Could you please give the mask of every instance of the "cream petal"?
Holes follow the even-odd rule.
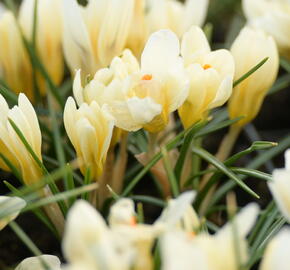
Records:
[[[65,58],[68,65],[72,73],[74,73],[76,69],[82,69],[85,75],[94,73],[96,66],[89,36],[87,29],[82,17],[79,6],[75,0],[64,0],[63,3],[64,16],[63,21],[64,26],[63,37],[63,46]]]
[[[225,103],[227,102],[227,101],[230,97],[232,93],[233,87],[233,76],[231,75],[229,75],[225,77],[225,78],[221,83],[221,84],[214,99],[209,105],[209,109],[213,109],[213,108],[221,106]]]
[[[181,54],[185,60],[185,62],[186,66],[194,62],[200,58],[199,56],[210,52],[210,47],[206,37],[202,29],[196,26],[192,26],[189,31],[186,32],[183,36],[181,44]]]
[[[108,5],[107,10],[104,16],[104,20],[102,24],[98,44],[98,55],[103,67],[104,66],[107,66],[113,58],[115,56],[120,54],[124,48],[129,32],[129,31],[134,9],[134,0],[121,0],[123,1],[115,0],[108,0]]]
[[[288,228],[283,228],[270,242],[266,248],[262,261],[260,265],[260,270],[287,270],[289,267],[288,263],[284,263],[288,261],[290,252],[290,248],[289,244],[290,240],[290,229]]]
[[[82,103],[84,103],[83,92],[84,90],[81,83],[81,70],[77,70],[77,71],[74,78],[73,85],[73,91],[74,97],[79,107]]]
[[[46,265],[49,266],[50,269],[57,270],[61,270],[60,265],[61,267],[60,259],[59,261],[58,257],[50,255],[42,255],[40,256],[27,258],[20,263],[15,269],[16,270],[43,270],[47,269],[43,266],[42,262],[45,262]]]
[[[0,118],[0,124],[4,124],[7,120],[7,116],[9,111],[9,107],[4,97],[0,94],[0,107],[1,111]]]
[[[270,5],[269,4],[270,1],[260,0],[254,0],[256,1],[248,0],[243,0],[242,3],[242,5],[244,13],[248,20],[264,15],[269,9]]]
[[[286,149],[285,156],[285,169],[289,171],[290,171],[290,149],[288,149],[287,151]]]
[[[183,32],[187,31],[192,25],[202,26],[206,17],[209,1],[207,0],[187,0],[185,4],[185,8],[184,17],[182,18],[183,22]]]
[[[278,207],[289,223],[290,221],[290,195],[289,197],[290,191],[290,172],[286,170],[282,169],[277,169],[273,171],[273,181],[268,181],[268,186],[278,206]]]
[[[180,54],[180,46],[178,38],[172,31],[168,30],[159,30],[151,35],[148,40],[143,51],[141,58],[141,69],[146,73],[164,73],[170,68],[180,65],[179,52]]]
[[[1,214],[2,218],[0,218],[0,230],[2,230],[8,223],[16,218],[21,210],[22,209],[26,206],[26,204],[25,200],[21,199],[22,198],[16,197],[0,196],[0,216]]]
[[[105,222],[99,213],[87,202],[83,200],[78,200],[72,207],[68,213],[64,236],[62,244],[64,254],[67,259],[72,263],[84,260],[84,259],[88,258],[90,251],[90,246],[95,243],[98,243],[101,235],[105,232],[107,227]]]

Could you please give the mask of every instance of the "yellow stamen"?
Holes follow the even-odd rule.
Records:
[[[152,75],[150,74],[145,74],[142,78],[142,80],[151,80],[152,79]]]
[[[206,63],[203,67],[204,70],[206,70],[212,67],[211,65],[207,64]]]

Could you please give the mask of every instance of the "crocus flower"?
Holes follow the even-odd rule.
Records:
[[[253,27],[260,29],[264,31],[273,37],[277,43],[279,49],[282,54],[289,58],[290,56],[290,38],[289,34],[290,22],[290,5],[289,1],[285,0],[257,0],[253,1],[249,0],[242,0],[243,10],[247,19],[248,24]]]
[[[111,141],[114,122],[111,116],[107,112],[104,107],[101,107],[94,101],[89,104],[83,103],[78,109],[73,98],[69,97],[66,103],[64,111],[64,123],[67,134],[77,153],[79,160],[80,168],[84,176],[87,168],[90,168],[91,177],[95,179],[101,175],[109,146]]]
[[[61,264],[59,259],[55,256],[49,255],[42,255],[40,256],[27,258],[22,261],[15,269],[16,270],[45,270],[46,268],[45,266],[49,267],[49,269],[58,270],[62,269],[60,268]]]
[[[186,69],[190,82],[189,94],[185,102],[178,110],[181,120],[185,128],[187,128],[198,121],[203,120],[207,117],[209,110],[222,105],[228,100],[232,92],[232,87],[234,72],[234,60],[230,52],[224,49],[222,49],[215,51],[211,51],[206,37],[202,30],[198,27],[194,26],[189,31],[185,33],[182,40],[181,51],[184,61]]]
[[[235,60],[235,80],[240,78],[264,59],[268,56],[268,59],[265,64],[235,87],[228,106],[230,118],[235,118],[241,116],[245,117],[236,123],[236,125],[241,127],[253,120],[259,112],[263,101],[266,94],[276,79],[279,66],[279,62],[278,53],[275,41],[271,37],[259,30],[256,30],[249,27],[244,27],[232,45],[231,50]]]

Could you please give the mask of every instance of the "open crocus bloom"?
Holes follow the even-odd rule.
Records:
[[[280,210],[286,219],[290,222],[290,149],[288,149],[285,153],[285,168],[283,169],[275,169],[273,172],[273,180],[268,182],[268,186]]]
[[[290,37],[289,33],[290,23],[290,2],[287,0],[254,0],[256,1],[248,0],[243,0],[243,9],[249,25],[264,31],[273,37],[277,43],[280,51],[284,55],[289,58],[290,48]]]
[[[95,100],[100,104],[108,104],[109,110],[115,119],[116,126],[127,131],[135,131],[143,127],[151,132],[157,132],[163,129],[167,125],[169,114],[179,108],[187,97],[188,91],[188,82],[183,65],[182,58],[179,56],[180,50],[179,40],[175,34],[169,30],[161,30],[151,35],[142,54],[140,68],[134,56],[128,51],[124,51],[123,56],[114,58],[109,69],[104,69],[97,72],[93,80],[84,88],[81,85],[78,73],[74,84],[74,94],[79,103]]]
[[[1,217],[0,218],[0,230],[2,230],[8,223],[16,218],[21,210],[23,208],[26,206],[26,202],[22,199],[18,197],[12,197],[4,196],[0,196],[0,216],[3,216]]]
[[[289,265],[286,263],[289,259],[290,249],[289,241],[290,243],[290,229],[288,228],[283,228],[277,235],[273,237],[266,248],[259,270],[285,270],[289,269]]]
[[[20,263],[15,269],[16,270],[46,270],[46,266],[53,270],[58,270],[62,269],[60,267],[61,264],[60,261],[56,256],[48,255],[42,255],[40,256],[27,258]]]
[[[10,110],[5,99],[0,94],[0,106],[1,110],[0,121],[0,153],[8,159],[22,174],[23,181],[27,184],[32,184],[39,180],[42,176],[42,171],[33,158],[19,137],[10,123],[9,118],[13,121],[20,130],[31,147],[39,159],[42,160],[41,151],[41,133],[37,117],[33,107],[25,95],[21,93],[18,98],[18,106],[15,106]],[[0,166],[5,170],[10,170],[4,162],[0,162]]]
[[[95,179],[102,174],[103,167],[111,141],[114,124],[112,117],[107,112],[104,107],[101,107],[94,101],[89,104],[83,103],[78,109],[72,97],[69,97],[66,103],[64,111],[64,123],[67,134],[77,153],[79,160],[80,168],[83,174],[86,174],[86,169],[90,168],[91,177]]]
[[[203,233],[194,236],[183,231],[169,231],[161,237],[161,249],[163,265],[164,270],[198,269],[231,270],[239,269],[241,264],[247,262],[248,255],[247,252],[246,236],[254,224],[259,211],[257,204],[250,204],[243,209],[234,219],[232,223],[227,224],[214,235],[210,235]],[[237,258],[239,255],[239,261]]]
[[[189,94],[185,102],[178,110],[181,120],[185,128],[187,128],[198,121],[206,118],[209,110],[222,105],[231,97],[234,72],[234,60],[230,52],[224,49],[211,52],[208,42],[204,33],[199,27],[194,26],[184,35],[182,40],[181,51],[184,61],[186,69],[190,82]]]

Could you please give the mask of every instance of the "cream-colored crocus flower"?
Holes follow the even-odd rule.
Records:
[[[57,0],[38,0],[37,7],[36,42],[36,47],[38,55],[40,59],[54,83],[59,84],[62,80],[64,68],[64,64],[61,41],[62,43],[62,10],[61,1]],[[35,0],[24,0],[21,4],[19,12],[19,23],[26,38],[31,42],[33,38],[33,25]],[[40,90],[44,93],[45,89],[44,80],[39,73],[38,80]]]
[[[93,179],[97,179],[97,177],[101,175],[109,146],[111,141],[114,124],[113,118],[109,115],[104,106],[101,107],[94,101],[89,104],[83,103],[78,109],[72,97],[69,97],[66,103],[64,111],[64,123],[67,134],[77,153],[81,171],[85,176],[86,169],[90,168],[90,174]]]
[[[161,252],[164,264],[163,265],[163,270],[192,269],[200,265],[200,269],[223,270],[231,270],[240,269],[241,265],[247,262],[248,256],[246,238],[247,235],[254,224],[259,213],[259,207],[255,204],[251,204],[247,206],[234,218],[233,223],[228,223],[223,227],[214,235],[203,233],[194,236],[182,231],[168,231],[161,239]],[[197,264],[195,264],[194,259],[195,259]]]
[[[245,15],[247,19],[248,24],[253,27],[260,29],[264,31],[273,37],[277,43],[279,49],[282,54],[289,58],[290,56],[290,37],[289,33],[290,23],[290,2],[287,0],[257,0],[253,1],[249,0],[242,0],[243,10]]]
[[[235,118],[241,116],[245,117],[236,123],[237,126],[241,127],[253,120],[255,118],[259,111],[265,96],[276,79],[279,66],[279,58],[276,44],[272,37],[259,30],[248,27],[243,28],[231,47],[231,51],[234,57],[236,66],[235,76],[235,80],[240,78],[264,59],[268,57],[267,62],[246,79],[236,86],[230,99],[228,108],[230,116],[230,118]]]
[[[6,157],[21,173],[23,179],[26,184],[31,184],[37,182],[42,176],[42,171],[26,148],[25,146],[13,128],[9,121],[10,118],[20,130],[31,147],[37,156],[39,160],[42,160],[41,151],[41,134],[37,117],[33,107],[26,96],[21,93],[18,98],[18,106],[15,106],[10,110],[5,99],[0,94],[0,106],[1,110],[0,119],[0,153]],[[0,165],[2,169],[9,171],[8,165],[1,161]]]
[[[202,30],[198,26],[193,26],[189,31],[185,33],[182,40],[181,51],[185,64],[186,69],[190,82],[189,94],[185,102],[179,109],[179,115],[185,128],[187,128],[198,121],[206,118],[209,110],[222,105],[228,100],[232,92],[232,87],[234,72],[234,60],[230,52],[224,49],[222,49],[215,51],[211,51],[206,37]]]
[[[273,180],[268,182],[268,186],[280,210],[284,216],[288,221],[290,224],[290,149],[288,149],[285,153],[285,168],[283,169],[275,169],[273,172]]]
[[[169,114],[181,106],[188,94],[188,82],[183,65],[182,58],[179,56],[180,50],[179,40],[175,34],[169,30],[161,30],[151,35],[142,54],[140,68],[136,59],[127,49],[121,57],[114,58],[109,69],[103,69],[97,72],[93,80],[84,88],[82,88],[80,75],[77,73],[74,83],[74,94],[78,103],[87,102],[95,99],[99,104],[108,104],[109,111],[115,119],[116,126],[127,131],[135,131],[143,127],[151,132],[157,132],[163,129],[168,122]]]
[[[64,23],[63,48],[66,61],[72,73],[77,69],[81,69],[85,76],[89,74],[93,75],[99,68],[108,66],[114,56],[118,55],[124,50],[129,31],[134,9],[134,0],[104,0],[98,1],[90,0],[85,7],[78,5],[76,0],[64,0]]]
[[[0,23],[0,44],[1,42],[0,59],[1,75],[7,84],[14,92],[18,93],[23,92],[31,99],[33,98],[32,68],[27,51],[25,50],[17,24],[16,20],[14,16],[11,11],[5,11],[1,12]]]
[[[289,269],[289,263],[288,265],[290,250],[290,244],[289,246],[290,238],[290,229],[288,228],[283,228],[278,234],[272,238],[267,246],[259,269],[262,270],[285,270]]]
[[[175,0],[147,0],[147,8],[146,21],[148,26],[149,34],[158,30],[167,28],[173,31],[180,37],[194,25],[201,26],[204,22],[205,18],[207,14],[208,0],[187,0],[184,4],[179,2]]]
[[[48,266],[50,270],[61,270],[61,265],[60,261],[56,256],[48,255],[42,255],[37,257],[32,257],[24,259],[15,269],[16,270],[46,270]]]
[[[21,199],[22,198],[16,197],[0,196],[0,230],[2,230],[6,225],[17,217],[22,208],[23,208],[27,205],[26,204],[25,200]]]

